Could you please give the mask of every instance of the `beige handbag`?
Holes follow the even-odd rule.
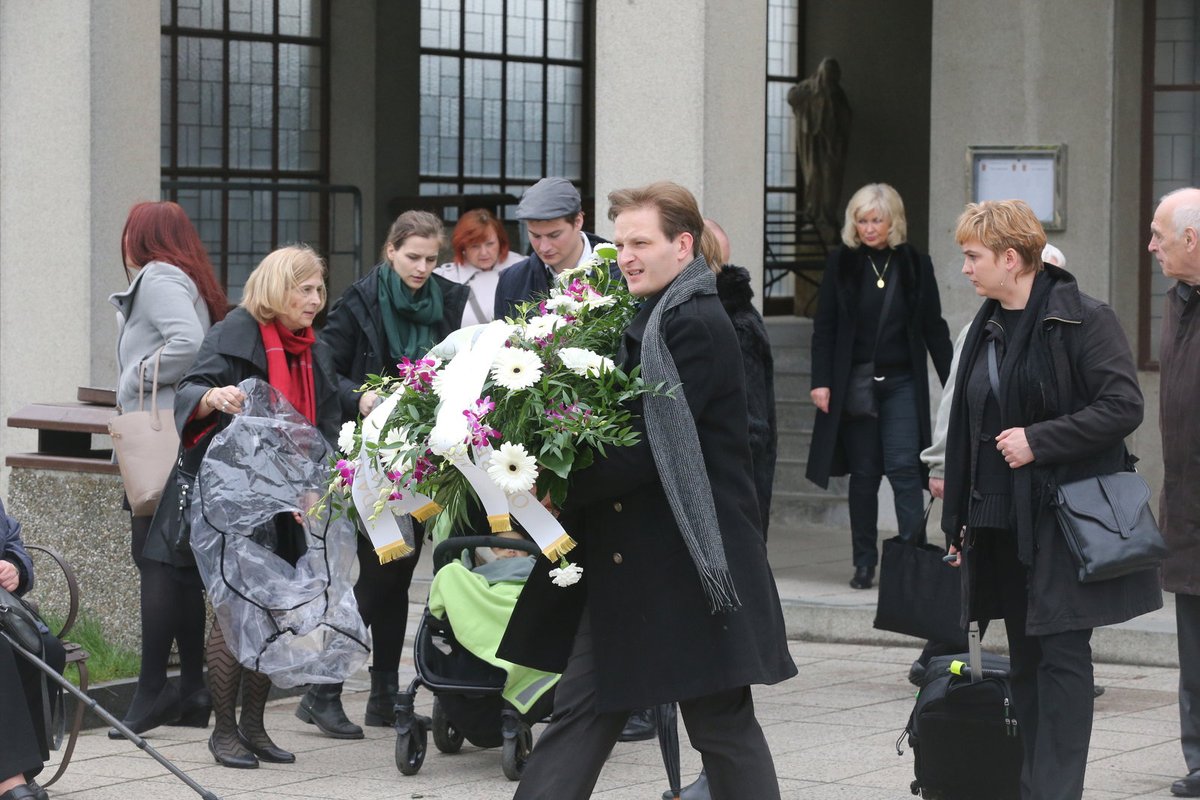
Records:
[[[162,349],[155,353],[153,382],[150,411],[144,410],[144,384],[145,362],[139,366],[139,389],[138,410],[118,415],[109,422],[109,430],[126,494],[134,516],[149,516],[154,514],[178,453],[179,437],[175,427],[173,410],[160,410],[157,405],[157,396],[159,365]]]

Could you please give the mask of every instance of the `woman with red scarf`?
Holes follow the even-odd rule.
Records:
[[[288,246],[268,254],[246,280],[241,305],[208,332],[190,372],[180,382],[174,407],[183,445],[183,473],[194,475],[214,434],[226,427],[246,399],[236,385],[248,378],[266,379],[333,444],[340,417],[335,387],[323,348],[315,338],[311,323],[325,304],[324,262],[307,246]],[[207,646],[208,676],[216,721],[208,747],[219,764],[236,768],[256,768],[260,760],[275,763],[293,763],[295,756],[275,745],[264,729],[263,714],[270,687],[270,677],[242,667],[228,650],[219,624],[214,624]],[[159,535],[147,544],[146,554],[171,563],[190,559],[190,553],[177,545],[179,514],[171,514],[173,524],[157,525]],[[274,552],[293,564],[307,549],[303,529],[289,514],[277,517],[278,541]],[[243,695],[240,721],[234,716],[239,689]]]

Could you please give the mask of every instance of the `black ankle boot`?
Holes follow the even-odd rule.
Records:
[[[872,587],[875,573],[875,568],[872,566],[860,566],[856,567],[855,574],[848,584],[855,589],[868,589]]]
[[[15,786],[0,795],[0,800],[38,800],[39,796],[28,784]]]
[[[365,736],[362,728],[349,720],[346,715],[341,700],[343,684],[312,684],[302,698],[295,714],[298,719],[309,724],[315,724],[322,733],[335,739],[361,739]]]
[[[392,727],[395,722],[395,705],[397,701],[398,689],[398,673],[394,671],[375,671],[373,668],[370,672],[371,680],[371,690],[366,709],[364,724],[368,726],[379,727]]]
[[[159,726],[172,724],[179,719],[181,711],[180,699],[177,688],[168,681],[163,686],[148,710],[139,718],[126,717],[121,722],[134,733],[139,735]],[[110,728],[107,734],[109,739],[116,740],[124,738],[123,734],[115,728]]]

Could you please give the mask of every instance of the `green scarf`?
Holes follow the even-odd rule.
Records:
[[[435,343],[433,326],[443,318],[443,302],[442,291],[432,275],[421,289],[415,295],[386,262],[379,270],[378,295],[388,347],[393,360],[398,361],[404,357],[416,359],[424,356]]]

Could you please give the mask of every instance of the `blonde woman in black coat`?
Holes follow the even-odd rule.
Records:
[[[966,568],[967,612],[972,620],[1005,619],[1010,652],[1012,697],[1024,752],[1022,783],[1025,800],[1077,800],[1082,796],[1094,701],[1090,638],[1094,627],[1118,623],[1162,607],[1157,568],[1103,581],[1081,583],[1051,504],[1057,484],[1126,470],[1130,459],[1123,440],[1142,422],[1143,400],[1128,342],[1112,309],[1081,292],[1072,274],[1040,260],[1046,234],[1028,204],[1018,200],[970,204],[959,219],[955,236],[964,253],[963,271],[984,302],[963,345],[949,425],[942,527]],[[989,374],[990,353],[996,356],[996,381]]]
[[[831,476],[849,474],[849,505],[854,573],[849,585],[859,590],[872,587],[878,558],[878,492],[883,474],[887,475],[894,494],[899,535],[907,541],[922,536],[924,529],[924,489],[927,479],[918,455],[931,441],[927,353],[943,383],[947,379],[953,348],[943,315],[931,259],[906,243],[906,222],[902,200],[892,187],[883,183],[866,185],[855,193],[847,206],[842,245],[829,258],[821,285],[812,338],[812,400],[817,410],[806,473],[809,480],[826,489]],[[852,367],[872,364],[879,409],[877,417],[852,417],[845,411]],[[886,316],[879,320],[888,290],[894,284]]]

